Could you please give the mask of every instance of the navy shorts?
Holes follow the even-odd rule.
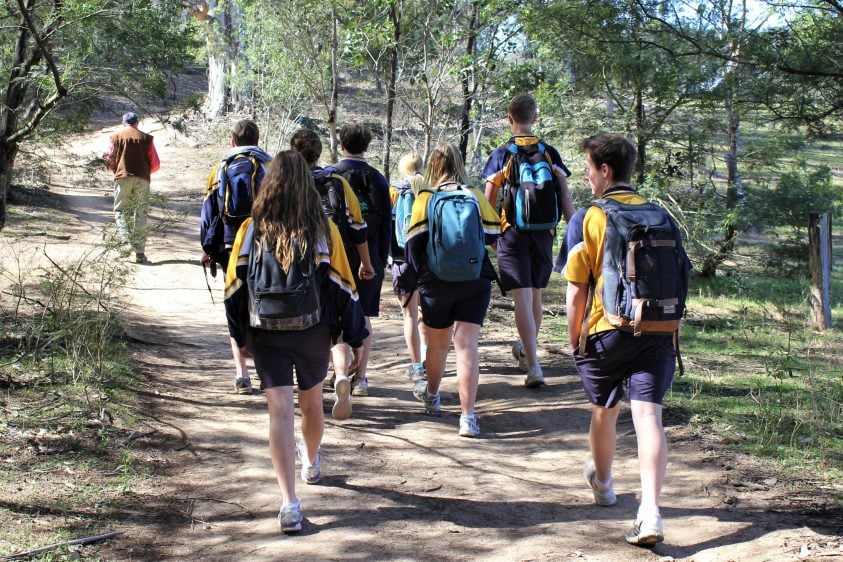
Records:
[[[635,336],[631,333],[617,330],[610,330],[587,336],[585,355],[574,354],[574,359],[583,387],[591,403],[605,407],[614,407],[624,395],[623,384],[628,381],[629,398],[638,401],[661,404],[665,394],[670,387],[675,369],[676,357],[671,336],[653,335]]]
[[[404,275],[409,265],[405,262],[394,262],[392,266],[392,271],[391,273],[393,290],[396,296],[401,297],[407,295],[407,291],[403,290],[399,288],[401,279]]]
[[[326,378],[330,356],[331,338],[329,327],[326,322],[321,322],[314,327],[299,331],[277,331],[252,329],[252,348],[256,371],[261,381],[261,389],[276,387],[293,386],[293,368],[295,367],[297,385],[300,390],[310,390]]]
[[[552,270],[553,231],[519,232],[513,227],[509,227],[498,239],[496,250],[501,289],[506,292],[513,289],[530,288],[544,289],[548,284]]]
[[[419,290],[420,297],[419,301],[424,323],[432,329],[443,329],[452,326],[455,321],[467,322],[482,325],[484,321],[491,297],[491,281],[484,276],[476,280],[463,282],[452,282],[436,281],[428,285],[420,285]]]
[[[367,280],[359,280],[355,271],[354,277],[359,297],[359,301],[363,310],[364,316],[371,317],[379,317],[379,308],[382,286],[385,275],[384,270],[376,267],[374,278]]]

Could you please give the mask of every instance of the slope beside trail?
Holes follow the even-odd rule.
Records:
[[[135,509],[126,516],[124,535],[102,547],[105,560],[296,560],[300,559],[537,560],[583,559],[588,560],[797,560],[804,548],[839,540],[823,532],[823,523],[788,507],[786,483],[762,485],[763,471],[720,453],[717,443],[668,422],[669,464],[663,499],[666,540],[651,551],[626,545],[622,538],[635,514],[638,484],[635,436],[628,413],[622,413],[615,473],[619,504],[613,508],[596,508],[582,478],[582,466],[588,454],[589,411],[569,357],[544,333],[542,349],[549,385],[537,390],[525,388],[508,349],[516,334],[510,311],[492,310],[481,340],[481,378],[477,405],[483,437],[471,440],[457,436],[458,406],[454,366],[451,362],[443,385],[443,416],[425,416],[402,375],[406,362],[399,309],[385,284],[381,318],[375,321],[369,397],[355,400],[352,419],[337,423],[330,418],[331,394],[325,393],[326,424],[322,455],[322,481],[317,485],[297,484],[306,523],[298,536],[281,536],[275,521],[279,498],[267,446],[268,422],[263,395],[236,396],[222,302],[222,275],[212,281],[214,305],[198,261],[198,209],[207,172],[225,147],[197,147],[175,138],[156,121],[144,121],[140,128],[155,135],[163,167],[152,180],[153,191],[166,197],[170,207],[186,213],[177,217],[155,208],[148,248],[149,266],[132,266],[133,276],[125,293],[122,320],[131,339],[133,358],[148,380],[142,397],[146,418],[133,445],[139,463],[153,474],[137,491]],[[111,222],[110,177],[103,171],[99,190],[79,189],[70,175],[57,188],[77,218],[70,244],[97,244],[102,226]],[[116,126],[78,137],[72,150],[83,159],[99,153],[103,140]]]

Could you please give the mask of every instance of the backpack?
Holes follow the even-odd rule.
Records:
[[[283,271],[266,241],[255,236],[253,241],[249,259],[247,278],[249,301],[249,319],[251,327],[274,331],[304,330],[317,324],[320,319],[320,286],[316,265],[311,256],[303,256],[298,241],[294,242],[295,256],[288,271]]]
[[[397,198],[393,207],[393,211],[395,219],[395,235],[397,245],[402,249],[406,248],[408,230],[409,230],[413,204],[415,200],[415,195],[408,183],[395,186],[398,194]]]
[[[367,225],[368,231],[371,237],[373,232],[378,234],[381,222],[381,218],[380,209],[378,203],[379,198],[375,192],[375,181],[373,175],[378,172],[368,167],[363,169],[352,168],[340,171],[336,170],[349,184],[355,194],[358,198],[363,218]]]
[[[320,195],[323,209],[328,216],[340,230],[342,234],[348,225],[346,218],[346,203],[344,191],[344,186],[341,180],[324,170],[320,170],[314,174],[314,181],[316,188]]]
[[[223,168],[218,189],[218,195],[223,222],[227,225],[239,226],[245,219],[251,215],[252,207],[257,191],[266,171],[263,163],[249,153],[239,153],[227,159],[220,164]]]
[[[556,228],[560,216],[557,198],[557,182],[551,168],[551,162],[542,143],[520,146],[511,141],[507,149],[511,155],[508,163],[507,186],[504,192],[504,207],[508,220],[518,231],[546,231]]]
[[[635,205],[624,204],[610,198],[601,198],[591,203],[606,212],[606,228],[602,271],[603,287],[602,298],[605,318],[612,326],[625,331],[632,331],[636,336],[644,334],[670,334],[677,331],[684,315],[691,265],[683,247],[681,232],[665,209],[654,203]]]
[[[429,230],[427,249],[428,266],[433,274],[438,278],[445,281],[466,281],[479,279],[485,255],[484,233],[479,203],[466,186],[461,186],[453,191],[435,191],[428,202],[427,211]]]

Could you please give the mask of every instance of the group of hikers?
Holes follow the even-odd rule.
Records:
[[[542,294],[555,268],[567,278],[566,303],[570,348],[593,412],[589,436],[591,455],[582,471],[597,506],[614,506],[612,467],[620,400],[627,390],[637,437],[642,499],[634,522],[624,539],[634,545],[651,546],[664,539],[658,501],[666,468],[666,442],[661,420],[662,402],[673,376],[676,359],[673,337],[683,313],[689,265],[677,227],[664,210],[644,200],[629,184],[637,154],[634,145],[618,134],[601,134],[584,139],[585,178],[596,201],[576,211],[567,185],[570,172],[556,150],[532,133],[538,110],[532,95],[515,95],[507,109],[512,137],[490,155],[483,169],[484,191],[471,186],[459,150],[448,142],[435,146],[424,167],[419,155],[407,152],[399,160],[400,180],[391,185],[365,158],[373,134],[364,124],[348,124],[338,132],[342,159],[324,168],[318,166],[323,146],[317,132],[302,128],[291,137],[290,148],[271,156],[258,147],[259,128],[248,119],[233,126],[230,151],[210,172],[200,221],[204,265],[220,264],[225,272],[225,306],[236,371],[234,388],[237,393],[253,392],[245,359],[252,358],[270,413],[270,454],[282,496],[278,522],[284,534],[302,529],[301,503],[296,493],[296,457],[301,461],[300,478],[309,485],[320,481],[320,449],[324,428],[322,391],[325,380],[334,390],[333,418],[343,420],[352,415],[352,398],[369,394],[368,368],[373,318],[378,316],[386,267],[390,267],[394,294],[401,306],[409,363],[404,373],[427,414],[440,412],[440,388],[450,347],[454,345],[460,410],[458,435],[471,438],[481,435],[475,407],[479,378],[478,345],[494,282],[513,299],[518,338],[511,350],[528,388],[546,384],[536,348],[542,321]],[[556,227],[562,218],[568,226],[554,267],[553,249]],[[301,413],[301,441],[295,439],[294,381]],[[495,247],[496,268],[486,247]]]

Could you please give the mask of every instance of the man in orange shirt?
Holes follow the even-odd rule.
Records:
[[[115,221],[126,253],[135,252],[135,262],[139,264],[148,263],[145,253],[150,186],[150,175],[160,169],[160,161],[154,146],[152,136],[139,130],[138,125],[139,118],[136,113],[130,112],[123,115],[124,128],[110,137],[109,151],[103,157],[109,169],[113,172],[115,181],[114,205]]]

